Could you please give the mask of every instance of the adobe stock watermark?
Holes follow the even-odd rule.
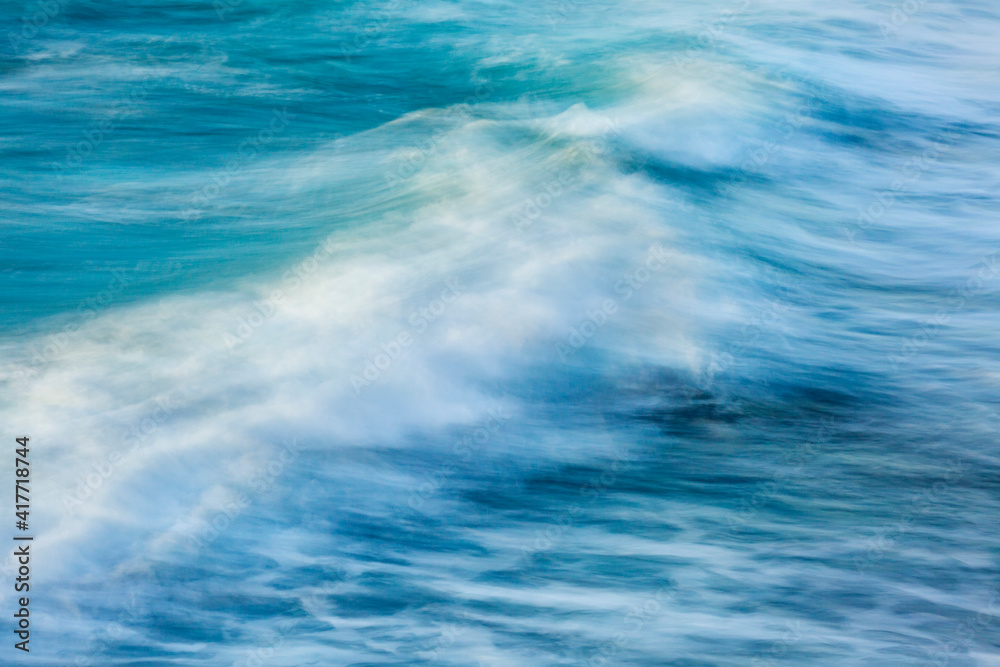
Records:
[[[247,165],[258,157],[261,149],[274,141],[276,135],[284,131],[293,115],[288,113],[286,106],[280,111],[272,108],[272,117],[266,127],[244,138],[238,146],[235,154],[222,169],[210,174],[209,180],[189,197],[189,207],[180,214],[185,221],[197,220],[203,215],[205,210],[222,192],[230,183],[233,177],[237,176]]]
[[[340,57],[350,64],[353,56],[362,51],[370,45],[372,41],[382,35],[390,24],[399,14],[405,4],[400,0],[393,0],[383,5],[379,6],[377,12],[372,14],[371,18],[362,26],[355,31],[353,38],[348,42],[340,42],[339,47]],[[233,3],[240,4],[244,0],[216,0],[217,3]]]
[[[213,0],[213,6],[220,21],[226,21],[226,15],[234,10],[243,4],[244,0]]]
[[[370,386],[382,376],[398,358],[404,355],[405,351],[413,342],[414,336],[422,333],[445,312],[448,306],[458,300],[465,290],[459,283],[458,278],[450,278],[445,281],[445,288],[439,297],[429,302],[427,306],[419,308],[410,315],[408,321],[414,328],[412,335],[410,329],[403,329],[390,340],[380,345],[381,352],[365,360],[362,372],[351,375],[350,380],[355,395],[360,395],[365,387]]]
[[[105,456],[104,460],[92,464],[91,468],[79,476],[73,489],[64,493],[62,501],[64,509],[71,514],[75,513],[97,490],[101,488],[132,455],[139,447],[146,444],[154,438],[157,431],[174,413],[180,406],[180,402],[185,396],[184,390],[173,390],[153,400],[155,407],[149,415],[130,428],[120,441],[124,448],[112,451]]]
[[[436,153],[440,144],[448,133],[448,129],[439,129],[424,143],[409,147],[405,157],[398,159],[394,165],[383,174],[387,185],[392,187],[406,181],[420,171],[428,159]],[[474,95],[466,97],[463,103],[448,108],[443,115],[445,120],[458,120],[467,122],[472,119],[471,110],[474,106],[482,103],[489,99],[495,89],[489,80],[478,85],[475,90]]]
[[[8,31],[7,36],[12,52],[16,55],[20,55],[21,48],[28,42],[35,38],[44,27],[63,10],[69,0],[42,0],[36,4],[37,9],[29,15],[24,15],[21,19],[21,26],[19,31]]]
[[[929,662],[925,663],[931,667],[945,667],[955,655],[967,652],[975,638],[993,625],[1000,616],[1000,589],[994,589],[984,611],[979,611],[973,614],[958,624],[951,638],[935,651],[927,650],[930,658]]]
[[[211,519],[201,521],[200,534],[190,536],[191,546],[199,551],[212,543],[234,523],[253,504],[253,496],[241,491],[217,511]],[[292,463],[298,459],[301,451],[295,439],[285,440],[283,449],[266,463],[258,467],[248,479],[246,483],[250,488],[253,495],[259,496],[271,489]]]
[[[548,551],[558,544],[581,516],[586,508],[580,503],[576,503],[560,512],[553,523],[544,530],[536,530],[534,540],[528,545],[521,547],[521,558],[529,563],[540,553]],[[632,452],[628,450],[616,450],[612,461],[600,474],[593,477],[579,488],[580,495],[587,499],[589,506],[594,504],[615,486],[621,474],[631,470],[633,462]]]
[[[897,4],[877,21],[883,41],[887,41],[896,35],[901,27],[909,23],[912,17],[926,5],[926,0],[905,0]]]
[[[569,170],[563,170],[556,174],[551,175],[534,194],[524,200],[508,218],[517,231],[522,231],[536,222],[548,208],[574,184],[576,178]],[[604,126],[600,134],[595,138],[587,139],[582,145],[576,144],[570,150],[568,156],[571,160],[582,158],[589,163],[610,151],[612,137],[621,134],[621,125],[618,119],[605,119]]]
[[[674,67],[678,68],[696,61],[700,52],[714,47],[724,33],[726,28],[731,21],[738,16],[750,6],[752,0],[738,0],[734,9],[725,9],[718,13],[715,19],[703,25],[696,37],[696,45],[688,48],[680,54],[674,54],[671,60]]]
[[[671,583],[660,586],[655,593],[648,598],[640,605],[635,606],[624,616],[624,623],[631,629],[616,633],[613,638],[605,642],[596,650],[589,655],[585,663],[589,667],[599,667],[609,664],[609,659],[615,656],[632,642],[645,625],[661,613],[663,609],[663,605],[676,596],[677,591],[676,586]]]
[[[821,108],[824,103],[821,99],[811,97],[797,107],[794,112],[785,114],[776,127],[780,132],[779,136],[768,139],[755,148],[751,148],[746,151],[746,159],[742,162],[738,171],[730,177],[728,185],[744,183],[752,177],[758,174],[788,143],[794,136],[798,134],[812,116],[811,114]]]
[[[586,319],[575,326],[571,327],[565,340],[555,342],[555,349],[562,362],[567,364],[572,353],[580,350],[586,345],[619,309],[619,302],[614,298],[606,298],[599,308],[585,311]],[[615,293],[622,295],[621,302],[626,303],[651,279],[652,275],[664,267],[667,257],[665,249],[658,243],[650,246],[645,261],[639,266],[626,274],[614,286]]]
[[[903,166],[901,174],[890,183],[889,188],[877,192],[874,201],[864,208],[858,208],[857,217],[852,229],[845,224],[842,228],[845,235],[852,244],[857,245],[856,238],[858,233],[879,222],[896,204],[899,198],[931,168],[941,157],[944,150],[949,147],[944,141],[956,139],[959,135],[950,131],[946,131],[935,137],[930,146],[919,155],[909,158]]]
[[[553,202],[560,197],[575,180],[573,175],[567,171],[561,171],[558,176],[554,176],[544,183],[540,191],[524,200],[510,217],[510,221],[519,232],[532,225]]]
[[[240,318],[235,328],[235,335],[225,331],[223,337],[223,342],[230,352],[235,352],[239,345],[249,339],[257,329],[274,316],[285,297],[285,293],[279,289],[271,291],[270,296],[253,302],[251,309],[248,314]]]
[[[232,354],[244,342],[248,340],[263,324],[273,318],[287,294],[303,285],[330,257],[334,251],[337,232],[333,232],[318,243],[311,254],[284,272],[281,279],[288,291],[277,289],[270,292],[269,296],[253,302],[246,315],[238,319],[234,335],[226,331],[223,335],[223,343]]]
[[[790,306],[785,302],[780,300],[774,301],[768,300],[767,305],[763,308],[748,322],[742,326],[740,332],[742,338],[732,341],[724,352],[719,353],[713,352],[711,360],[703,372],[700,372],[694,383],[697,388],[702,391],[707,391],[711,389],[717,375],[727,371],[735,365],[737,361],[751,345],[755,344],[766,331],[774,329],[780,322],[784,314],[789,310]]]
[[[897,541],[913,528],[917,519],[939,505],[947,491],[965,469],[965,465],[956,459],[948,465],[944,479],[936,482],[908,500],[905,504],[907,511],[905,515],[893,524],[882,529],[878,534],[867,541],[868,547],[864,558],[855,558],[855,566],[858,572],[862,573],[896,546]]]
[[[546,14],[545,19],[551,28],[552,27],[564,21],[570,16],[577,12],[585,3],[581,0],[559,0],[558,4],[553,11]]]
[[[510,415],[504,415],[502,405],[487,411],[488,417],[481,425],[455,442],[452,451],[455,456],[461,456],[464,463],[470,461],[491,438],[499,432],[510,418]],[[410,493],[407,504],[415,511],[420,511],[427,500],[437,494],[444,486],[447,480],[459,470],[459,466],[454,462],[448,462],[440,468],[432,473],[425,474],[426,481]]]
[[[751,659],[750,663],[751,667],[770,667],[783,660],[788,653],[795,645],[799,643],[804,636],[801,621],[796,620],[790,623],[786,624],[786,628],[780,639],[775,642],[766,650]]]
[[[36,376],[50,363],[59,359],[68,347],[71,340],[79,334],[83,325],[97,318],[99,313],[112,305],[121,294],[135,281],[137,272],[147,272],[162,276],[173,275],[181,269],[182,265],[172,262],[163,265],[141,261],[128,273],[118,270],[109,271],[111,278],[105,288],[78,304],[74,317],[63,326],[60,332],[47,334],[41,343],[31,345],[28,351],[31,355],[26,367],[21,368],[15,373],[20,383]]]
[[[759,484],[755,492],[741,500],[739,511],[728,517],[729,531],[734,532],[743,527],[759,514],[762,509],[788,485],[789,481],[801,476],[805,465],[815,459],[821,452],[822,447],[831,440],[834,423],[830,417],[822,417],[819,422],[816,433],[809,441],[797,444],[794,448],[783,453],[777,464],[782,467],[767,482]]]
[[[154,71],[145,75],[139,83],[130,86],[128,96],[123,100],[119,100],[112,108],[106,117],[92,123],[90,127],[82,132],[83,139],[67,147],[65,160],[53,165],[57,173],[57,177],[61,180],[67,170],[81,166],[84,160],[93,155],[104,142],[110,138],[121,125],[123,120],[141,118],[144,112],[141,104],[151,92],[151,86],[159,74],[159,63],[147,55],[147,59],[151,61]]]
[[[929,320],[923,323],[919,332],[906,338],[900,345],[898,354],[888,354],[888,360],[893,373],[898,372],[903,365],[908,362],[931,340],[937,337],[945,325],[950,321],[952,316],[964,310],[970,300],[982,294],[987,288],[987,283],[1000,274],[997,252],[983,258],[977,265],[975,274],[959,287],[952,289],[948,296],[947,307],[941,309]]]
[[[117,599],[127,599],[123,605],[123,610],[118,613],[116,619],[105,624],[103,630],[92,636],[88,644],[87,655],[77,656],[74,660],[73,667],[90,667],[96,664],[104,666],[105,661],[100,659],[95,660],[93,656],[97,656],[106,651],[111,651],[119,647],[127,625],[133,625],[139,623],[143,618],[147,608],[140,605],[140,597],[138,593],[139,587],[132,585],[127,596],[122,593],[116,595]]]
[[[463,610],[460,619],[457,623],[449,623],[444,626],[440,633],[432,643],[432,648],[422,651],[418,651],[417,655],[423,660],[430,662],[434,662],[440,657],[441,651],[450,647],[467,631],[471,624],[475,620],[467,611]]]
[[[344,581],[324,581],[318,590],[300,598],[300,603],[303,609],[312,616],[317,617],[323,616],[325,612],[325,603],[327,598],[339,592],[344,588]]]
[[[287,620],[282,620],[278,622],[277,631],[269,631],[265,643],[254,648],[245,650],[241,656],[231,664],[231,667],[262,667],[270,662],[278,653],[285,643],[287,634],[294,628],[294,622]]]
[[[45,365],[59,358],[60,354],[67,348],[72,338],[78,335],[82,323],[89,322],[97,317],[99,310],[111,305],[119,294],[135,280],[134,273],[140,269],[138,264],[131,276],[117,269],[110,272],[112,277],[106,288],[95,295],[86,299],[77,308],[77,317],[66,323],[61,332],[47,335],[41,347],[33,343],[30,349],[31,357],[29,367],[18,371],[19,380],[23,381],[38,374]]]

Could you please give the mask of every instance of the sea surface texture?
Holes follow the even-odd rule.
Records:
[[[55,667],[545,666],[1000,665],[1000,4],[970,0],[497,1],[5,0],[0,7],[0,585],[0,663]],[[31,654],[14,650],[14,437],[31,436]]]

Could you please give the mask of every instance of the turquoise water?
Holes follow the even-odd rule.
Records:
[[[987,3],[571,2],[143,2],[122,6],[57,0],[0,5],[0,190],[4,213],[0,234],[0,420],[5,441],[32,436],[32,655],[2,647],[0,661],[41,665],[996,665],[1000,659],[998,428],[1000,267],[997,7]],[[11,561],[0,558],[0,608],[14,610]]]

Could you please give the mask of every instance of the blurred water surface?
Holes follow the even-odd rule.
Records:
[[[996,665],[1000,659],[998,428],[1000,270],[997,6],[983,2],[535,2],[226,2],[54,0],[0,5],[0,258],[0,419],[6,441],[28,432],[33,442],[33,664],[40,665],[893,665]],[[0,590],[4,610],[14,605],[9,569]]]

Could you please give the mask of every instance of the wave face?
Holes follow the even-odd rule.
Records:
[[[27,432],[34,446],[33,665],[455,665],[990,665],[1000,660],[998,391],[1000,304],[998,9],[993,3],[647,2],[298,2],[146,0],[126,5],[56,0],[3,7],[2,224],[0,419],[5,443]],[[11,561],[3,561],[0,606],[14,607]]]

